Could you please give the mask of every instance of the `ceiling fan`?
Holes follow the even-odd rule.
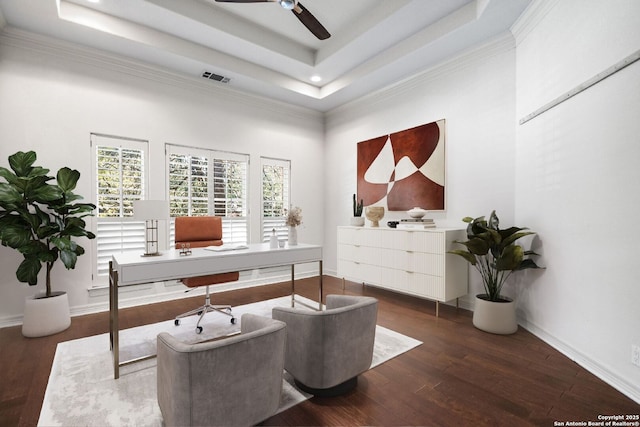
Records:
[[[330,37],[330,33],[325,28],[303,5],[296,0],[214,0],[217,2],[242,3],[276,2],[285,9],[292,11],[294,15],[298,18],[303,25],[320,40],[324,40]]]

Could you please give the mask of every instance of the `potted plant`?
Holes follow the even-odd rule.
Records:
[[[454,241],[465,246],[467,250],[453,250],[448,252],[461,256],[480,272],[485,293],[477,295],[473,319],[473,324],[479,329],[494,333],[507,334],[516,332],[517,326],[514,301],[501,295],[502,288],[512,273],[516,271],[533,268],[541,268],[529,257],[539,255],[532,251],[526,251],[515,242],[520,238],[536,233],[525,228],[513,227],[503,230],[499,229],[499,220],[494,210],[487,221],[484,216],[476,218],[466,217],[462,219],[467,225],[467,242]]]
[[[357,202],[356,194],[353,194],[352,200],[353,208],[353,216],[351,219],[350,224],[353,226],[364,226],[364,218],[362,218],[363,208],[363,199]]]
[[[37,285],[39,273],[44,265],[46,269],[46,289],[44,293],[26,301],[22,333],[26,336],[42,336],[58,332],[67,328],[70,324],[70,319],[67,295],[63,292],[53,292],[51,285],[51,271],[57,260],[61,260],[67,269],[75,268],[77,258],[86,251],[73,240],[79,237],[95,238],[94,234],[85,229],[86,224],[83,218],[92,214],[95,205],[87,203],[75,203],[83,197],[73,193],[80,176],[79,171],[64,167],[58,170],[55,179],[57,183],[50,183],[55,178],[48,175],[49,169],[34,165],[36,158],[36,152],[16,152],[8,158],[11,170],[0,166],[0,176],[5,182],[0,182],[0,243],[21,253],[23,258],[16,272],[17,279],[32,286]],[[49,311],[54,318],[42,315]]]

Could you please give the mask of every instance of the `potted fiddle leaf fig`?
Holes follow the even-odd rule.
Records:
[[[352,198],[353,210],[353,216],[351,219],[350,224],[353,226],[364,226],[364,218],[362,218],[363,208],[363,198],[358,202],[355,194],[354,193]]]
[[[525,236],[536,234],[526,228],[512,227],[505,229],[499,229],[499,220],[494,210],[487,221],[484,216],[476,218],[466,217],[462,219],[467,224],[467,241],[457,243],[465,246],[466,250],[455,249],[448,252],[462,257],[474,267],[480,273],[485,293],[477,295],[473,318],[473,324],[479,329],[498,334],[509,334],[517,331],[517,322],[515,312],[515,304],[513,300],[501,294],[504,285],[513,272],[522,270],[540,268],[531,257],[539,255],[532,251],[524,249],[515,242]]]
[[[94,234],[86,229],[85,217],[92,215],[95,205],[88,203],[77,203],[82,197],[73,192],[80,177],[80,173],[67,167],[60,168],[55,177],[49,176],[49,169],[34,165],[36,158],[36,152],[16,152],[8,158],[11,170],[0,166],[0,177],[6,182],[0,182],[0,244],[17,250],[24,257],[16,272],[17,280],[35,286],[38,282],[38,276],[44,265],[46,273],[45,293],[26,300],[22,334],[26,336],[38,336],[49,335],[65,329],[70,325],[70,318],[67,295],[63,292],[52,291],[51,273],[56,261],[60,260],[67,269],[75,269],[77,257],[85,253],[85,249],[76,242],[77,238],[85,237],[89,239],[95,238]]]

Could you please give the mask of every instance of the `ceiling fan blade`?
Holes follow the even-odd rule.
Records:
[[[308,28],[310,32],[314,34],[318,39],[323,40],[328,39],[331,35],[325,28],[301,3],[297,2],[297,3],[292,11],[296,17],[300,20],[300,22]]]

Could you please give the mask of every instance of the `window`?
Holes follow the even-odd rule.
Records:
[[[249,155],[193,148],[167,144],[168,182],[171,217],[182,216],[196,216],[213,215],[222,217],[224,242],[234,244],[246,244],[248,240],[248,209],[247,192]],[[171,231],[171,241],[174,242],[174,229],[172,220]]]
[[[94,179],[96,191],[96,238],[92,242],[96,259],[94,265],[94,280],[100,279],[106,280],[109,262],[113,254],[129,251],[145,251],[145,223],[138,221],[130,221],[133,214],[132,204],[134,200],[144,199],[146,191],[146,170],[148,147],[148,141],[96,134],[91,134],[91,142],[93,157]]]
[[[268,241],[271,235],[273,228],[279,238],[287,236],[286,215],[285,211],[290,208],[290,161],[261,157],[262,177],[262,241]]]

